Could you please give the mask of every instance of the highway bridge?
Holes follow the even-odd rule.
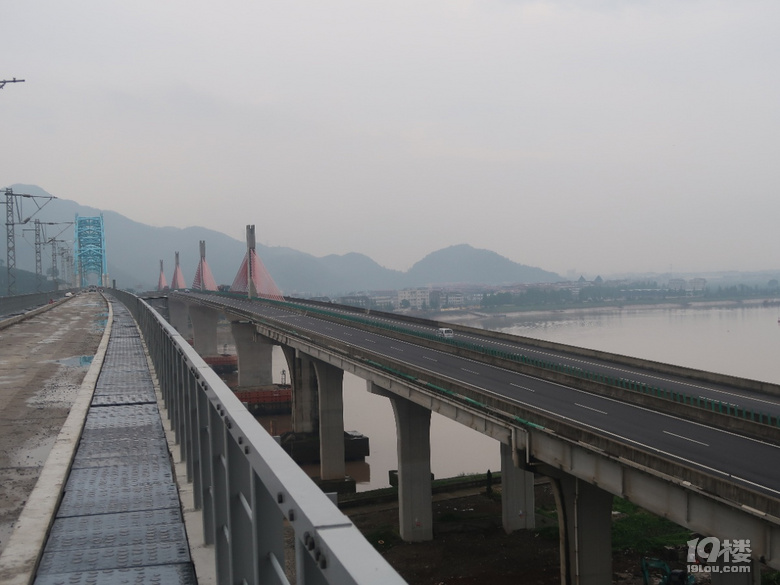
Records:
[[[344,476],[340,383],[344,370],[366,379],[369,390],[387,396],[393,403],[399,440],[399,523],[402,537],[409,541],[431,539],[429,419],[434,410],[496,439],[501,443],[505,529],[511,530],[533,526],[531,484],[534,471],[555,478],[562,509],[565,582],[594,583],[611,580],[610,533],[612,495],[617,495],[700,533],[727,539],[750,539],[754,556],[774,567],[778,567],[780,502],[780,427],[778,423],[780,389],[775,385],[457,326],[452,340],[435,335],[440,323],[301,300],[247,300],[228,295],[176,292],[166,298],[171,322],[183,332],[191,321],[195,347],[203,354],[216,353],[216,322],[222,314],[231,322],[239,358],[239,378],[268,384],[271,345],[282,345],[291,372],[294,391],[294,429],[319,432],[322,443],[321,477],[334,480]]]
[[[218,320],[227,318],[236,344],[241,385],[270,384],[272,347],[281,345],[291,373],[294,430],[319,434],[321,449],[320,476],[332,484],[345,480],[342,375],[348,371],[366,380],[368,391],[387,397],[393,406],[398,437],[400,534],[407,541],[432,539],[429,427],[431,412],[437,412],[497,440],[501,453],[503,523],[506,531],[534,528],[533,474],[550,476],[556,491],[561,531],[561,582],[585,584],[611,582],[611,503],[615,494],[705,536],[750,542],[752,572],[713,575],[713,583],[749,583],[757,579],[759,561],[780,570],[780,427],[778,421],[780,389],[776,385],[459,326],[451,339],[436,336],[441,323],[296,299],[251,299],[233,294],[178,291],[139,298],[115,289],[106,292],[126,305],[139,325],[158,379],[203,524],[204,541],[214,549],[218,583],[284,583],[282,523],[295,529],[295,563],[300,583],[398,583],[400,578],[359,542],[354,527],[281,451],[199,356],[217,354],[216,331]]]

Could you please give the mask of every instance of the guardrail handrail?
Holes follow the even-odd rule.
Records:
[[[368,585],[380,584],[399,585],[405,582],[360,533],[348,517],[344,515],[261,426],[222,381],[172,326],[144,301],[126,292],[111,290],[112,294],[128,307],[140,327],[153,362],[181,455],[187,466],[187,480],[193,483],[195,507],[202,510],[205,544],[214,546],[218,583],[269,583],[289,585],[284,566],[295,566],[295,582],[299,584],[318,583]],[[294,558],[285,559],[284,534],[285,521],[294,531]]]

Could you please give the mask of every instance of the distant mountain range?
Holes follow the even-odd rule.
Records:
[[[405,272],[384,268],[365,255],[356,253],[318,257],[286,247],[273,247],[257,244],[258,254],[277,284],[286,295],[336,295],[362,291],[444,285],[537,283],[563,280],[558,274],[541,269],[516,263],[492,251],[476,249],[466,244],[452,246],[429,254]],[[87,207],[66,199],[54,199],[33,216],[43,222],[72,222],[76,216],[96,216],[103,213],[109,274],[121,289],[151,290],[157,285],[160,258],[164,261],[166,277],[170,283],[174,266],[174,252],[180,252],[180,265],[188,283],[192,281],[199,257],[199,240],[206,240],[207,260],[218,283],[231,284],[246,251],[246,244],[219,232],[201,227],[176,228],[170,227],[154,227],[134,221],[116,212]],[[34,235],[17,226],[17,268],[34,271]],[[46,236],[72,241],[74,232],[72,226],[45,225]],[[16,184],[11,186],[16,194],[51,195],[35,185]],[[23,202],[25,214],[29,215],[36,207],[28,201]],[[6,258],[5,237],[0,245],[1,260]],[[44,254],[44,271],[51,265],[47,249]]]

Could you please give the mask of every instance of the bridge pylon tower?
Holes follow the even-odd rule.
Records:
[[[170,287],[171,290],[178,290],[186,288],[186,283],[180,266],[179,257],[179,253],[177,250],[175,253],[175,266],[173,275]]]
[[[157,291],[164,291],[168,288],[167,280],[164,273],[164,263],[162,259],[160,259],[160,270],[158,280]]]
[[[256,251],[255,225],[246,225],[247,252],[231,287],[229,291],[247,293],[248,298],[260,297],[277,300],[283,300],[282,293],[263,264]]]
[[[191,288],[195,290],[203,290],[214,291],[219,290],[210,268],[206,261],[206,245],[205,241],[199,241],[200,253],[200,259]]]

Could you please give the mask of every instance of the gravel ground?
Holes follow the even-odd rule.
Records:
[[[102,336],[105,325],[107,307],[99,293],[85,293],[72,298],[39,315],[0,331],[0,554],[7,542],[15,522],[36,482],[41,469],[64,422]]]

